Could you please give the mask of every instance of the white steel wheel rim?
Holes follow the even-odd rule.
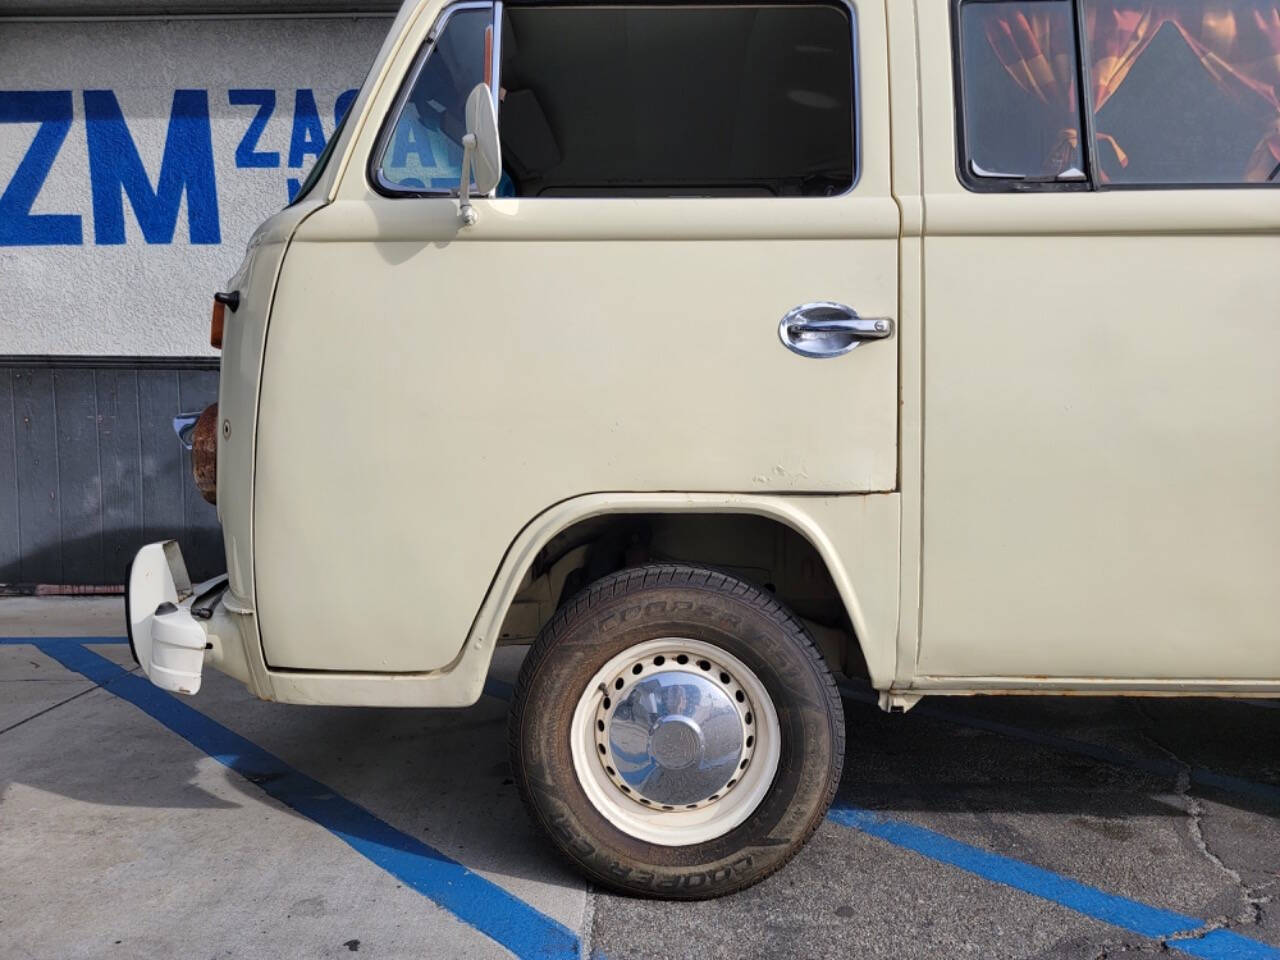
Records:
[[[759,678],[740,660],[718,646],[687,638],[660,638],[639,643],[617,654],[593,675],[580,696],[572,717],[570,740],[572,760],[577,781],[595,810],[622,832],[641,840],[665,846],[685,846],[705,842],[726,834],[745,821],[758,808],[774,782],[780,759],[780,727],[773,701]],[[731,678],[724,686],[731,701],[739,689],[745,697],[743,715],[751,745],[744,748],[741,768],[730,779],[731,787],[693,804],[641,803],[636,791],[626,794],[617,775],[610,777],[609,768],[616,770],[608,741],[602,742],[600,720],[619,707],[618,696],[626,697],[637,684],[664,670],[654,666],[655,658],[663,659],[667,665],[684,656],[693,673],[701,661],[715,666],[701,671],[717,682],[723,672]],[[619,689],[615,686],[620,678],[625,684]],[[641,665],[640,673],[632,673],[636,665]],[[612,706],[603,706],[607,697]]]

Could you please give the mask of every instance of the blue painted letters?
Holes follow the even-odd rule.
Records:
[[[235,152],[236,166],[242,168],[279,168],[281,155],[276,151],[258,151],[257,146],[276,106],[276,92],[271,89],[232,89],[227,92],[230,105],[251,105],[259,107]]]
[[[348,89],[339,95],[335,101],[334,114],[334,119],[335,129],[340,126],[346,114],[359,93],[358,89]]]
[[[177,90],[174,94],[162,162],[156,186],[152,187],[113,91],[85,90],[84,95],[95,240],[100,245],[125,243],[124,196],[128,196],[147,243],[172,243],[182,197],[186,195],[190,241],[194,244],[217,244],[221,241],[207,92],[203,90]]]
[[[327,108],[323,121],[312,89],[235,88],[224,92],[229,107],[253,107],[252,116],[244,110],[221,113],[216,122],[230,126],[239,137],[233,156],[215,157],[209,91],[194,89],[174,91],[158,170],[148,169],[141,157],[155,157],[154,151],[140,148],[125,111],[137,105],[109,90],[84,90],[84,141],[80,141],[75,106],[76,93],[70,90],[0,91],[0,125],[31,125],[35,132],[7,184],[0,180],[0,247],[82,245],[87,228],[81,204],[92,209],[94,242],[102,246],[127,243],[126,207],[147,244],[173,244],[184,205],[190,244],[219,244],[222,238],[218,194],[218,162],[224,179],[260,176],[237,170],[281,170],[285,136],[289,136],[286,186],[288,199],[294,199],[305,172],[326,147]],[[66,143],[87,145],[88,164],[70,157],[57,166],[56,190],[47,182]],[[357,89],[345,89],[332,102],[334,125],[339,125],[359,94]],[[430,156],[430,146],[410,135],[394,144],[398,155]],[[277,105],[293,94],[294,116],[277,120]],[[70,211],[33,213],[37,206],[47,209],[54,203],[71,205]],[[77,174],[83,177],[81,189],[65,180]],[[69,191],[79,202],[50,198],[65,198]],[[222,91],[211,95],[221,102]]]
[[[326,139],[319,117],[313,92],[308,89],[296,90],[294,115],[288,162],[289,167],[300,169],[306,156],[318,157],[325,147]]]
[[[82,224],[80,216],[69,214],[30,214],[31,207],[42,188],[70,128],[73,114],[71,91],[32,91],[0,92],[0,123],[39,123],[34,139],[0,198],[0,246],[77,245],[82,244]]]

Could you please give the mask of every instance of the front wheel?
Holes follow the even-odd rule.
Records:
[[[752,885],[783,866],[817,828],[838,787],[844,751],[843,714],[834,682],[818,649],[795,617],[767,593],[719,572],[667,563],[626,570],[598,581],[566,605],[542,631],[521,669],[513,706],[510,737],[516,781],[530,812],[560,850],[596,883],[631,894],[686,899],[714,898]]]

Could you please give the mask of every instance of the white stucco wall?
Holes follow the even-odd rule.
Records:
[[[334,108],[342,93],[358,87],[391,21],[385,17],[213,19],[0,23],[0,354],[152,355],[189,356],[206,354],[211,294],[235,271],[253,226],[289,200],[290,180],[300,181],[335,127]],[[247,136],[272,95],[275,101],[259,137]]]

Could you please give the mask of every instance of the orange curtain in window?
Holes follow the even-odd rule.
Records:
[[[1088,0],[1086,18],[1093,91],[1092,109],[1099,112],[1121,85],[1159,30],[1167,25],[1177,30],[1220,88],[1238,97],[1256,98],[1268,107],[1269,119],[1243,173],[1245,181],[1265,181],[1280,163],[1280,1],[1272,0]],[[1123,166],[1126,161],[1122,149],[1107,137]]]
[[[1090,67],[1091,91],[1090,104],[1095,116],[1121,86],[1135,63],[1148,46],[1162,22],[1154,3],[1110,2],[1089,2],[1086,7],[1086,40]],[[1098,132],[1097,139],[1111,148],[1117,161],[1122,167],[1128,165],[1128,156],[1112,135]],[[1102,181],[1108,180],[1105,171],[1099,171]]]
[[[1257,98],[1268,107],[1268,120],[1242,175],[1246,181],[1266,181],[1280,164],[1280,0],[1085,0],[1086,39],[1091,85],[1089,101],[1095,116],[1120,88],[1159,30],[1166,25],[1176,28],[1220,88],[1240,97]],[[1063,140],[1054,155],[1073,156],[1078,139],[1075,117],[1074,27],[1066,4],[1028,2],[1019,4],[994,4],[986,13],[986,35],[997,58],[1018,86],[1069,118],[1064,124]],[[1099,131],[1097,139],[1111,148],[1120,166],[1128,165],[1127,154],[1111,135]]]
[[[1178,30],[1220,87],[1236,96],[1264,104],[1268,118],[1259,142],[1247,163],[1243,176],[1246,181],[1259,182],[1268,180],[1280,165],[1280,4],[1273,0],[1236,0],[1230,3],[1194,3],[1181,0],[1172,4],[1167,18]]]
[[[1079,147],[1078,108],[1076,86],[1075,33],[1069,6],[1061,3],[1025,3],[1016,5],[1008,4],[977,5],[977,11],[983,16],[985,34],[999,62],[1017,85],[1061,116],[1062,134],[1046,163],[1046,172],[1053,176],[1072,166]]]

